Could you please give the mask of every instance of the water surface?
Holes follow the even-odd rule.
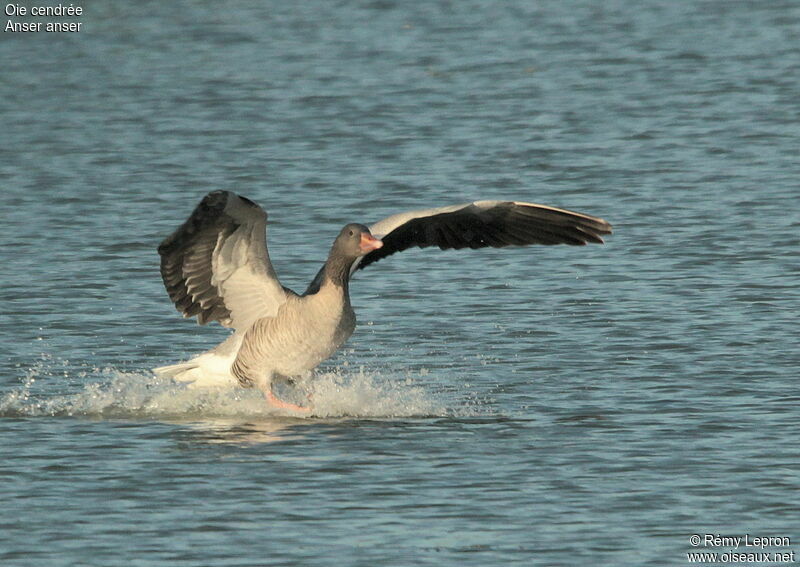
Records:
[[[514,565],[656,565],[685,563],[691,533],[800,537],[798,514],[798,314],[800,9],[795,2],[651,2],[396,3],[392,2],[86,3],[80,34],[0,35],[0,248],[2,256],[0,338],[0,562],[4,565]],[[155,379],[148,369],[188,357],[221,341],[226,331],[181,320],[162,289],[155,249],[207,192],[220,188],[243,193],[269,210],[271,255],[284,284],[302,291],[322,262],[332,239],[345,222],[373,222],[396,212],[481,198],[512,198],[562,206],[607,218],[616,228],[606,245],[451,252],[407,251],[360,273],[351,288],[360,326],[345,349],[324,365],[312,383],[319,414],[307,420],[275,415],[252,392],[200,393]]]

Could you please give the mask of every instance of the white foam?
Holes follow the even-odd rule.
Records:
[[[63,366],[50,360],[45,360],[28,369],[21,385],[0,397],[0,416],[93,416],[107,418],[135,417],[161,419],[254,418],[295,415],[268,407],[260,391],[237,388],[216,390],[190,388],[169,379],[159,378],[148,372],[124,372],[111,368],[62,372]],[[294,387],[302,401],[309,394],[313,410],[310,417],[419,417],[474,414],[475,406],[462,404],[457,410],[448,409],[444,393],[434,393],[425,370],[416,375],[384,375],[378,371],[348,369],[319,373]]]

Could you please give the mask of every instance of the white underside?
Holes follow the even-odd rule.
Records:
[[[160,367],[151,369],[157,376],[187,383],[193,388],[228,388],[238,386],[238,381],[231,371],[231,367],[236,357],[243,338],[243,334],[235,334],[212,350],[203,353],[185,362]]]

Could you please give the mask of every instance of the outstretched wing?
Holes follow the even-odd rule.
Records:
[[[282,287],[269,260],[265,236],[267,215],[263,209],[248,199],[226,191],[214,191],[205,196],[186,221],[157,247],[161,259],[161,273],[167,292],[179,311],[186,317],[196,316],[201,325],[211,321],[219,321],[222,325],[244,331],[258,318],[274,315],[286,298],[286,292]]]
[[[567,210],[537,204],[511,201],[477,201],[466,204],[402,213],[385,218],[370,227],[372,234],[384,241],[382,247],[369,253],[353,266],[351,272],[367,266],[392,254],[414,247],[438,246],[441,250],[452,249],[494,247],[503,247],[511,245],[552,244],[584,245],[588,243],[603,243],[602,235],[611,234],[611,225],[603,219]]]

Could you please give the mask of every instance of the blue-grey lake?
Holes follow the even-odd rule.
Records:
[[[800,389],[800,205],[800,2],[712,0],[511,1],[87,2],[80,17],[4,16],[6,22],[81,22],[80,32],[2,32],[0,42],[0,564],[4,566],[296,566],[686,565],[692,551],[727,552],[731,546],[691,545],[691,535],[788,536],[792,544],[748,551],[800,552]],[[219,188],[245,195],[269,211],[269,252],[283,284],[301,292],[321,265],[336,234],[348,222],[372,223],[394,213],[480,199],[515,199],[563,207],[606,218],[615,228],[605,245],[403,252],[357,274],[350,288],[360,326],[343,350],[322,365],[311,381],[316,413],[305,419],[272,412],[256,391],[204,392],[154,377],[150,368],[183,360],[222,341],[228,330],[180,318],[162,286],[156,249],[207,192]]]

